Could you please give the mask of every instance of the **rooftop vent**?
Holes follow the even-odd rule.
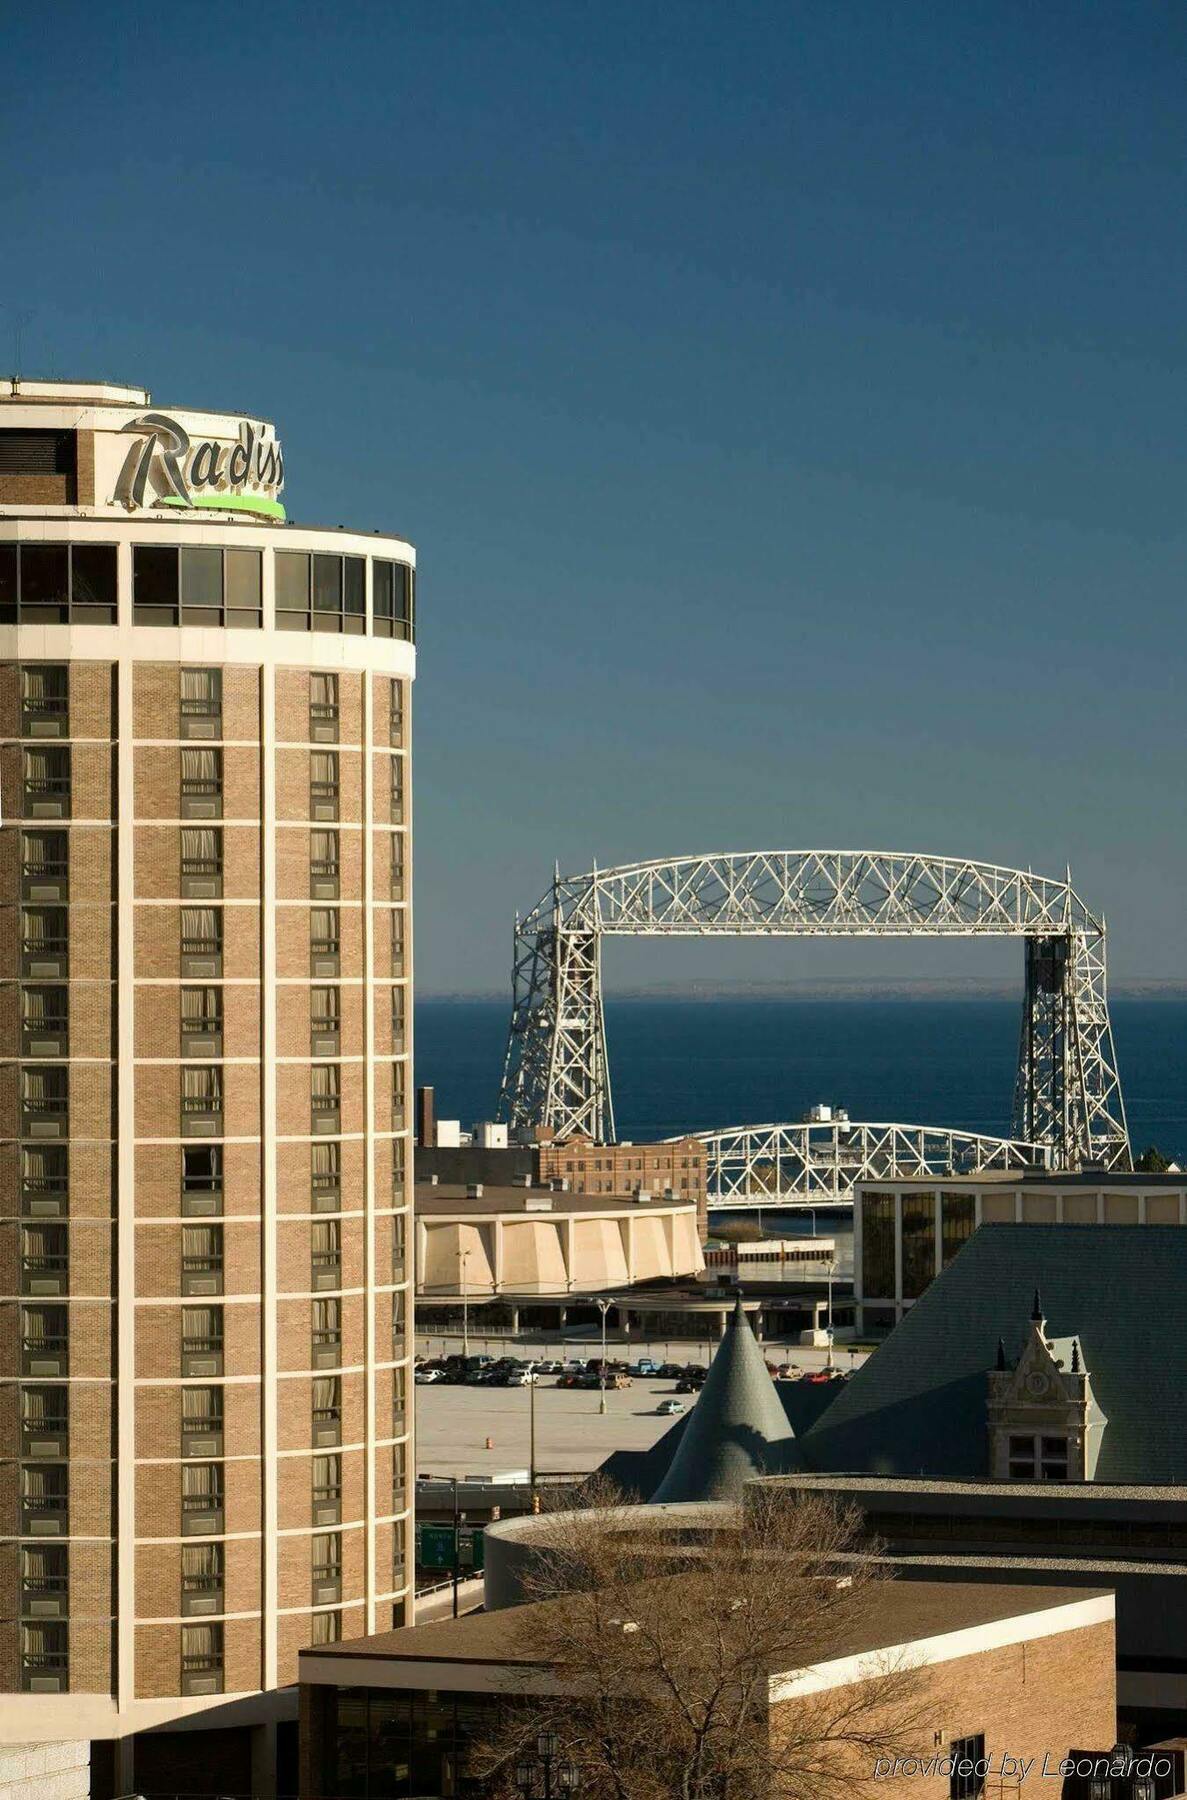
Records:
[[[548,1193],[529,1193],[525,1200],[525,1212],[551,1212],[553,1208],[553,1196]]]
[[[548,1184],[549,1190],[553,1193],[567,1193],[569,1190],[569,1183],[567,1178],[563,1177],[555,1177],[550,1179]]]
[[[467,1199],[480,1199],[483,1197],[484,1189],[482,1182],[467,1183],[466,1192]]]

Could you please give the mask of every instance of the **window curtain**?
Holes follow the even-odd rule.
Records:
[[[221,915],[217,908],[209,907],[183,907],[181,916],[182,922],[181,927],[183,944],[221,946],[220,920]]]
[[[338,910],[334,908],[313,908],[311,912],[311,939],[316,944],[325,946],[336,951],[339,943],[339,917]]]
[[[181,833],[181,851],[183,864],[200,864],[221,866],[220,843],[220,834],[216,827],[183,827]]]
[[[221,1345],[223,1336],[221,1308],[207,1306],[182,1308],[182,1334],[186,1341],[201,1345]]]
[[[34,1068],[22,1070],[22,1079],[25,1102],[31,1107],[55,1106],[66,1098],[67,1086],[67,1072],[65,1068],[58,1067]]]
[[[216,1508],[221,1504],[222,1478],[221,1465],[214,1463],[182,1463],[182,1492],[184,1500],[190,1502],[193,1508]]]
[[[217,1667],[222,1659],[222,1625],[214,1623],[185,1624],[182,1628],[182,1650],[183,1666],[191,1671]]]
[[[215,1029],[219,1025],[221,1000],[220,990],[213,988],[182,988],[181,993],[181,1016],[183,1023],[195,1029]]]
[[[338,1104],[340,1092],[339,1069],[337,1064],[316,1063],[311,1066],[312,1094],[315,1102],[324,1102],[327,1107]]]
[[[312,1225],[312,1251],[315,1259],[336,1260],[340,1254],[340,1222],[336,1220],[315,1220]]]
[[[312,751],[311,756],[311,781],[315,787],[328,788],[336,788],[338,784],[338,753],[330,751]]]
[[[312,1477],[314,1493],[333,1497],[339,1493],[341,1482],[341,1464],[339,1455],[318,1455],[313,1458]]]
[[[183,669],[180,673],[180,697],[183,702],[217,703],[219,699],[219,672],[214,670],[198,669]]]
[[[340,1301],[335,1298],[321,1298],[313,1300],[313,1331],[323,1342],[331,1340],[340,1334]]]
[[[67,691],[67,676],[64,667],[49,665],[26,665],[22,670],[22,685],[24,699],[32,705],[65,700]]]
[[[204,792],[214,791],[218,788],[220,772],[220,753],[217,749],[200,747],[183,747],[181,754],[181,775],[183,789]]]
[[[338,1148],[336,1144],[313,1143],[311,1147],[311,1165],[313,1177],[325,1180],[336,1179],[339,1171]]]
[[[213,1543],[196,1545],[185,1545],[182,1549],[182,1581],[189,1585],[217,1585],[221,1577],[221,1546]]]
[[[221,1070],[217,1067],[183,1067],[181,1071],[183,1100],[188,1110],[196,1111],[206,1109],[213,1111],[220,1110],[222,1103],[222,1087]]]
[[[184,1225],[182,1231],[182,1253],[184,1261],[192,1263],[200,1262],[206,1265],[216,1265],[221,1262],[221,1230],[218,1226],[202,1224],[198,1225]]]
[[[339,1415],[341,1408],[341,1385],[340,1378],[333,1376],[316,1376],[313,1381],[312,1394],[313,1415],[318,1418],[325,1418]]]
[[[326,830],[316,829],[311,832],[311,863],[320,870],[332,868],[336,870],[338,866],[338,838],[336,833]]]
[[[337,676],[332,673],[314,672],[310,678],[311,683],[310,694],[311,704],[316,707],[336,708],[338,703],[338,687]]]
[[[221,1390],[209,1388],[186,1386],[182,1388],[182,1423],[192,1431],[208,1430],[217,1427],[222,1418]]]

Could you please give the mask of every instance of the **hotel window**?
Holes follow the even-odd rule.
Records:
[[[312,1211],[337,1211],[340,1201],[341,1180],[340,1167],[340,1145],[336,1143],[313,1143],[311,1149]]]
[[[35,1138],[65,1138],[68,1134],[68,1069],[66,1065],[23,1067],[21,1075],[22,1109],[22,1135]]]
[[[68,853],[68,833],[61,830],[33,830],[22,832],[22,896],[28,901],[65,901],[67,897]]]
[[[183,1535],[197,1535],[221,1531],[224,1503],[224,1470],[221,1462],[194,1462],[181,1465],[182,1529]]]
[[[326,975],[338,975],[340,970],[339,912],[337,908],[326,908],[314,907],[310,913],[311,955],[311,972],[313,976]]]
[[[334,673],[315,672],[310,675],[310,741],[315,742],[337,742],[339,737],[339,688],[338,675]]]
[[[28,978],[65,978],[67,973],[68,945],[68,916],[65,908],[53,907],[39,908],[27,907],[22,909],[22,973]]]
[[[223,776],[222,753],[220,749],[183,747],[181,751],[181,817],[187,819],[214,819],[223,816]]]
[[[66,1225],[50,1222],[24,1223],[21,1228],[21,1274],[22,1292],[31,1296],[63,1295],[68,1291],[68,1238]]]
[[[316,1525],[339,1524],[341,1515],[341,1457],[337,1454],[315,1455],[312,1460],[312,1522]]]
[[[181,912],[181,973],[183,977],[220,977],[222,972],[222,909],[211,907],[182,907]]]
[[[340,1287],[342,1278],[341,1259],[341,1225],[337,1218],[322,1220],[314,1220],[311,1225],[311,1286],[313,1291]]]
[[[337,1063],[314,1063],[311,1068],[311,1103],[312,1129],[315,1134],[340,1131],[341,1119],[340,1071]]]
[[[405,872],[404,839],[401,834],[393,834],[391,838],[391,863],[390,867],[391,897],[392,901],[402,901],[405,897]],[[393,948],[395,943],[396,922],[393,918]]]
[[[402,1444],[396,1444],[392,1450],[392,1512],[397,1513],[403,1511],[407,1504],[406,1463],[406,1447]]]
[[[67,1536],[68,1494],[68,1465],[64,1462],[30,1462],[21,1466],[21,1529],[24,1534],[38,1536]]]
[[[61,1692],[66,1688],[68,1675],[68,1625],[66,1621],[23,1621],[20,1628],[22,1685],[24,1692]]]
[[[338,820],[340,787],[339,778],[339,756],[337,751],[311,751],[310,756],[310,807],[312,820]]]
[[[26,1455],[67,1457],[69,1452],[68,1433],[68,1388],[64,1386],[38,1386],[22,1385],[20,1390],[21,1410],[22,1449]]]
[[[134,619],[137,624],[173,625],[179,623],[232,628],[258,628],[261,623],[261,567],[259,551],[191,546],[184,548],[139,545],[133,547],[133,585]]]
[[[65,745],[27,747],[24,751],[24,814],[30,818],[68,818],[71,811],[71,750]]]
[[[341,1614],[336,1611],[323,1611],[312,1614],[312,1645],[316,1647],[341,1642]]]
[[[392,1204],[399,1207],[405,1205],[405,1169],[404,1146],[399,1138],[392,1140]]]
[[[404,989],[394,986],[391,990],[392,1048],[394,1054],[403,1051],[405,1044],[405,998]]]
[[[22,734],[27,737],[48,737],[57,738],[69,736],[68,705],[68,668],[62,665],[40,664],[25,664],[21,670]]]
[[[184,826],[180,832],[180,853],[181,893],[183,898],[204,899],[221,899],[223,884],[223,833],[220,826]]]
[[[373,597],[373,631],[375,635],[414,641],[415,636],[414,621],[414,573],[411,567],[403,563],[375,560],[372,565]]]
[[[389,740],[392,747],[403,747],[405,726],[404,689],[402,682],[393,679],[390,684]]]
[[[181,1555],[181,1610],[184,1616],[221,1611],[224,1580],[224,1547],[220,1542],[183,1545]]]
[[[23,1546],[21,1550],[21,1591],[20,1602],[22,1613],[36,1617],[65,1617],[68,1591],[68,1550],[65,1544]]]
[[[0,546],[0,624],[37,623],[111,624],[116,622],[117,592],[117,567],[115,546],[83,545],[24,544]]]
[[[941,1196],[942,1265],[945,1269],[975,1230],[975,1201],[972,1194],[945,1192]]]
[[[337,899],[339,895],[340,868],[339,861],[339,839],[336,831],[322,829],[313,829],[310,834],[310,897],[317,899]]]
[[[276,624],[282,629],[313,630],[361,634],[365,628],[365,579],[364,558],[292,552],[277,552],[275,560],[276,588]]]
[[[21,1148],[21,1189],[22,1207],[26,1217],[61,1217],[68,1211],[68,1148],[64,1145],[26,1145]]]
[[[862,1295],[871,1299],[887,1299],[895,1296],[895,1211],[893,1195],[865,1193],[861,1196],[862,1216]]]
[[[390,770],[390,820],[392,824],[404,824],[404,761],[401,755],[393,755],[389,758]]]
[[[184,739],[214,739],[222,736],[222,673],[220,669],[181,669],[179,676],[180,694],[180,737]]]
[[[21,988],[22,1024],[22,1053],[27,1056],[45,1056],[64,1057],[68,1055],[68,988],[64,986],[29,986]]]
[[[221,1306],[188,1306],[181,1308],[182,1351],[182,1375],[189,1378],[211,1378],[221,1376],[223,1372],[224,1339],[223,1334],[223,1310]]]
[[[336,1375],[320,1375],[314,1377],[312,1385],[312,1442],[315,1449],[337,1445],[341,1442],[342,1388],[341,1377]]]
[[[340,990],[336,987],[319,987],[310,988],[311,1024],[311,1052],[313,1056],[338,1055],[340,1047]]]
[[[1008,1471],[1011,1479],[1034,1481],[1067,1482],[1069,1469],[1069,1445],[1066,1436],[1050,1436],[1038,1434],[1010,1434]]]
[[[406,1275],[406,1242],[405,1219],[402,1214],[393,1216],[391,1222],[392,1244],[391,1279],[395,1282],[402,1282]]]
[[[920,1296],[935,1276],[935,1215],[936,1209],[935,1196],[929,1192],[903,1193],[902,1200],[902,1274],[904,1298],[914,1299]]]
[[[312,1538],[312,1592],[314,1605],[320,1605],[340,1599],[342,1571],[342,1541],[340,1532],[318,1533]]]
[[[392,1065],[392,1130],[397,1131],[404,1129],[405,1087],[405,1069],[403,1063],[395,1061]]]
[[[222,1622],[209,1622],[183,1625],[181,1629],[181,1692],[187,1696],[222,1692],[224,1657]]]
[[[208,1136],[221,1134],[223,1122],[222,1067],[210,1065],[181,1068],[181,1135],[186,1136]]]
[[[339,1298],[315,1298],[312,1302],[312,1365],[315,1369],[339,1366],[341,1358],[341,1304]]]
[[[190,1224],[182,1227],[182,1294],[189,1296],[214,1295],[222,1292],[224,1267],[223,1228],[221,1224]]]
[[[181,1209],[183,1216],[200,1216],[219,1212],[222,1206],[223,1194],[223,1155],[222,1146],[183,1147],[182,1165]]]
[[[43,1378],[63,1378],[67,1375],[68,1341],[67,1308],[61,1305],[22,1305],[21,1312],[22,1372],[29,1376]]]
[[[187,1385],[182,1388],[182,1456],[221,1456],[223,1447],[224,1396],[222,1387],[199,1387]]]
[[[223,990],[218,987],[182,987],[180,999],[181,1050],[183,1056],[220,1056],[222,1051],[223,1013]]]
[[[403,915],[394,911],[390,916],[391,944],[391,972],[393,976],[402,976],[405,971],[405,937]]]
[[[406,1433],[408,1426],[406,1411],[406,1388],[405,1373],[403,1369],[398,1368],[392,1370],[392,1436],[400,1436]]]

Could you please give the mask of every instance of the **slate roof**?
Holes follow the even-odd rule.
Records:
[[[797,1450],[795,1437],[739,1298],[672,1459],[650,1498],[655,1504],[739,1498],[746,1481],[756,1475],[786,1472],[804,1467]]]
[[[1177,1226],[993,1225],[980,1228],[842,1390],[823,1416],[798,1442],[811,1470],[978,1480],[987,1476],[986,1373],[994,1366],[999,1335],[1011,1363],[1027,1338],[1034,1288],[1039,1286],[1049,1339],[1078,1339],[1096,1400],[1107,1419],[1094,1478],[1099,1483],[1187,1483],[1187,1230]]]

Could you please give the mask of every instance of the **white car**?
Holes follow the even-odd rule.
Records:
[[[441,1382],[445,1377],[442,1369],[428,1367],[416,1369],[414,1376],[414,1384],[433,1384]]]
[[[661,1401],[655,1410],[659,1416],[676,1416],[684,1413],[685,1407],[682,1401],[674,1398],[669,1398]]]

